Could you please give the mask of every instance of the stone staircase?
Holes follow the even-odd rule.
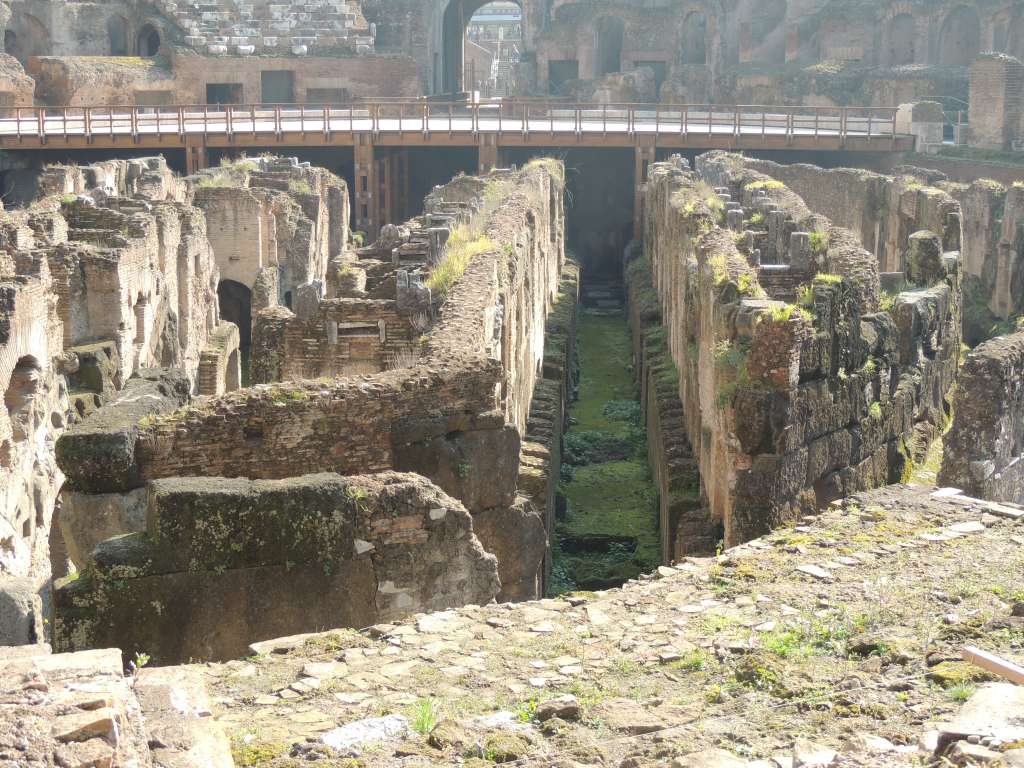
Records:
[[[157,6],[182,28],[185,43],[198,51],[215,55],[293,55],[297,56],[332,53],[373,53],[375,44],[375,27],[367,23],[357,0],[308,0],[296,3],[242,2],[235,0],[219,0],[215,2],[176,2],[172,0],[158,0]]]

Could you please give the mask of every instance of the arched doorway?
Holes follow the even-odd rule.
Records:
[[[975,9],[965,6],[959,6],[948,15],[943,25],[940,37],[938,63],[942,65],[967,67],[972,63],[980,51],[981,30],[979,17]]]
[[[129,47],[128,24],[127,20],[123,16],[115,15],[109,18],[107,24],[107,30],[110,55],[115,56],[127,56],[130,52]]]
[[[485,10],[497,10],[509,17],[504,25],[510,30],[514,28],[521,34],[523,24],[521,0],[450,0],[443,14],[441,24],[441,48],[439,54],[435,54],[434,69],[434,88],[444,93],[453,94],[461,92],[467,89],[466,64],[467,60],[466,51],[468,32],[471,22],[478,13]],[[518,19],[513,18],[516,10],[518,8]]]
[[[488,98],[513,95],[516,89],[516,72],[520,59],[522,44],[522,13],[518,4],[509,0],[492,0],[476,10],[467,23],[463,44],[464,60],[463,82],[465,90],[479,92],[483,98]]]
[[[218,285],[218,297],[220,308],[220,319],[236,324],[239,330],[239,348],[246,351],[251,347],[251,290],[244,285],[232,280],[222,280]]]
[[[909,65],[914,64],[916,59],[916,49],[917,27],[915,19],[912,15],[904,13],[896,16],[885,25],[882,59],[883,66],[891,67]]]
[[[622,71],[622,56],[625,34],[625,24],[622,19],[606,15],[597,21],[597,75],[601,76]]]
[[[152,24],[146,24],[139,30],[136,40],[136,51],[138,56],[147,57],[155,56],[159,52],[161,41],[159,33]]]
[[[703,65],[707,63],[707,18],[702,12],[694,11],[687,15],[683,23],[682,44],[682,64]]]
[[[785,24],[787,5],[785,0],[766,0],[752,5],[750,20],[750,35],[752,50],[750,60],[765,63],[780,64],[785,62],[786,51]]]

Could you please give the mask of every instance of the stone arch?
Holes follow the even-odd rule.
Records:
[[[703,65],[708,63],[707,49],[708,23],[707,17],[702,11],[692,11],[684,17],[681,43],[683,64],[696,64]]]
[[[243,350],[243,355],[251,347],[252,325],[252,297],[251,290],[241,283],[226,279],[219,282],[217,289],[221,319],[235,324],[239,330],[239,348]]]
[[[136,54],[143,57],[151,57],[157,55],[160,49],[161,43],[161,37],[159,32],[151,23],[145,23],[139,30],[136,36]]]
[[[622,71],[622,59],[625,37],[625,23],[621,18],[614,16],[603,16],[596,21],[596,75],[600,76]]]
[[[883,66],[891,67],[915,64],[917,49],[917,21],[910,13],[899,13],[885,23],[883,33],[884,39],[881,59]]]
[[[41,387],[41,368],[36,358],[29,355],[19,359],[14,368],[4,394],[4,402],[10,427],[13,443],[26,441],[30,435],[32,426],[32,407]]]
[[[981,47],[981,24],[976,9],[962,5],[953,9],[947,16],[943,23],[939,39],[938,64],[950,66],[969,66],[977,56]]]
[[[787,0],[765,0],[752,3],[748,5],[750,16],[749,27],[751,51],[750,60],[765,63],[784,63],[786,51],[785,21],[787,13]]]
[[[1004,51],[1018,58],[1024,58],[1024,9],[1016,9],[1010,21],[1007,31],[1007,39]]]
[[[115,14],[108,18],[107,23],[107,31],[110,55],[115,56],[126,56],[130,54],[129,26],[126,18],[120,15]]]
[[[472,16],[481,8],[494,0],[449,0],[441,14],[440,51],[434,64],[434,86],[445,93],[456,93],[464,90],[465,68],[465,40],[467,27]],[[524,25],[526,11],[524,0],[514,0],[520,7],[524,15]]]
[[[37,18],[29,14],[20,14],[15,16],[9,26],[10,37],[5,33],[5,50],[16,58],[24,65],[31,56],[49,55],[52,51],[52,41],[47,27]]]

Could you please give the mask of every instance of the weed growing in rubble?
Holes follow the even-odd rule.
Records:
[[[953,702],[964,703],[974,694],[976,687],[972,684],[968,682],[960,682],[947,689],[946,693]]]
[[[439,712],[433,700],[429,699],[420,699],[413,705],[412,712],[412,726],[415,731],[421,735],[426,736],[432,731],[439,721]]]
[[[441,260],[434,268],[426,281],[427,286],[438,300],[443,301],[457,281],[462,277],[473,258],[494,249],[494,244],[486,235],[476,235],[466,225],[461,225],[452,232],[447,244],[445,253]]]
[[[812,253],[818,255],[823,254],[828,250],[830,239],[828,233],[815,232],[811,232],[809,236],[810,245]]]

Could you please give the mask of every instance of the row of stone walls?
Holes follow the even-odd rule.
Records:
[[[70,433],[61,439],[58,454],[69,476],[65,488],[82,509],[114,508],[125,523],[137,517],[140,492],[164,482],[198,478],[241,478],[276,481],[322,471],[348,475],[394,471],[415,472],[457,500],[481,523],[479,535],[485,549],[500,556],[501,597],[536,597],[543,584],[545,513],[534,505],[553,503],[553,492],[535,501],[518,492],[521,446],[533,393],[544,372],[544,324],[559,292],[565,250],[561,164],[545,162],[478,180],[459,179],[433,193],[423,220],[384,234],[397,239],[334,260],[335,267],[377,274],[375,256],[409,251],[423,256],[402,261],[403,269],[387,271],[384,283],[395,299],[365,298],[367,292],[342,280],[334,288],[352,295],[310,302],[300,297],[295,313],[269,304],[258,312],[255,348],[266,355],[258,376],[282,381],[195,402],[177,411],[116,419],[100,428],[103,435]],[[455,242],[475,244],[463,271],[432,301],[431,275],[457,256]],[[347,332],[372,325],[374,340],[368,346],[375,371],[355,376]],[[311,590],[333,606],[334,624],[364,621],[357,605],[337,613],[337,584],[328,580]],[[315,609],[302,616],[282,610],[264,621],[274,623],[276,633],[314,629]],[[204,590],[249,590],[230,567],[226,573],[206,574]],[[57,606],[74,624],[73,581],[58,588]],[[395,600],[394,610],[424,610],[434,605],[421,594]],[[105,547],[118,547],[115,540],[99,545],[86,567],[88,575],[102,570]],[[413,347],[417,351],[392,370],[379,370],[382,362]],[[147,530],[139,540],[166,560],[155,530]],[[442,591],[452,600],[480,600],[472,589]],[[175,564],[164,583],[194,578]],[[117,596],[113,611],[135,605],[130,593]],[[389,590],[383,581],[374,600],[383,612]],[[58,643],[77,643],[74,630],[58,634]],[[298,589],[301,583],[285,578],[281,590]],[[428,325],[417,330],[410,320],[422,316]],[[426,234],[431,247],[412,246]],[[206,619],[188,609],[198,628]],[[302,570],[308,583],[313,566]]]
[[[486,553],[474,533],[470,516],[463,506],[420,476],[386,473],[346,478],[331,474],[309,475],[278,482],[178,477],[153,483],[148,496],[145,532],[109,540],[97,547],[89,572],[65,583],[55,593],[54,645],[67,650],[117,646],[127,654],[146,653],[157,665],[192,659],[223,660],[244,656],[250,643],[296,633],[343,626],[363,627],[404,617],[411,611],[438,611],[468,603],[485,604],[495,597],[499,586],[495,556]]]
[[[939,476],[939,484],[955,487],[974,497],[1019,504],[1024,503],[1024,332],[996,338],[981,344],[968,355],[961,370],[955,403],[953,425],[944,438],[942,467]]]
[[[785,302],[769,299],[757,276],[768,271],[745,245],[757,239],[789,256],[803,254],[809,234],[798,230],[793,219],[799,208],[779,182],[763,187],[765,177],[711,156],[698,164],[719,189],[687,171],[681,159],[654,166],[645,197],[644,258],[650,263],[673,361],[679,372],[679,391],[689,438],[699,459],[701,480],[713,523],[722,525],[729,546],[856,490],[900,480],[946,422],[948,393],[953,385],[960,348],[960,276],[956,254],[945,252],[939,234],[919,233],[911,245],[905,278],[909,288],[879,308],[877,274],[858,266],[867,263],[853,233],[842,234],[826,220],[817,222],[821,245],[797,271],[803,281]],[[738,219],[758,231],[722,229],[725,219]],[[784,232],[777,241],[770,231],[773,216]],[[773,202],[763,202],[766,190]]]

